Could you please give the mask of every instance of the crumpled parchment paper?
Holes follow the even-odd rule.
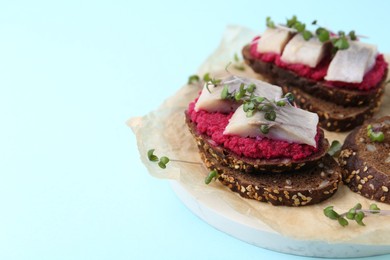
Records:
[[[374,245],[390,245],[390,216],[371,216],[364,219],[366,226],[362,227],[351,221],[349,226],[343,228],[338,223],[327,218],[323,214],[323,209],[332,204],[337,212],[344,212],[359,202],[366,208],[374,202],[352,192],[346,187],[341,185],[337,193],[331,198],[317,205],[296,208],[290,207],[278,207],[248,199],[244,199],[218,182],[213,182],[208,185],[204,185],[204,178],[208,174],[208,170],[200,164],[170,162],[165,170],[161,169],[154,163],[149,162],[146,155],[148,150],[152,148],[156,148],[155,155],[167,155],[169,158],[201,163],[196,145],[185,124],[184,113],[189,103],[196,98],[200,90],[200,86],[186,85],[177,91],[175,95],[165,100],[159,108],[143,117],[131,118],[127,122],[136,136],[141,159],[151,175],[157,178],[175,180],[185,187],[190,187],[198,195],[194,197],[215,196],[238,212],[265,224],[274,231],[282,235],[295,239],[325,241],[329,243],[340,243]],[[202,75],[206,72],[210,72],[214,76],[224,76],[226,64],[233,59],[234,52],[240,54],[241,48],[254,37],[255,33],[245,28],[237,26],[228,26],[225,32],[220,45],[217,49],[204,63],[200,68],[198,74]],[[376,116],[389,115],[390,107],[390,89],[387,85],[386,93],[380,110]],[[229,68],[230,73],[258,78],[248,66],[243,72]],[[342,142],[348,133],[325,133],[330,142],[336,139]],[[390,210],[390,205],[375,202],[381,209]]]

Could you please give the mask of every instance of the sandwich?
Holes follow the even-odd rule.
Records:
[[[232,75],[221,80],[214,80],[205,83],[199,96],[189,104],[185,113],[187,125],[198,146],[200,156],[205,166],[212,171],[217,172],[217,177],[221,184],[225,185],[231,190],[238,193],[243,197],[269,203],[274,205],[301,206],[318,203],[330,197],[337,191],[341,176],[341,171],[337,163],[328,153],[329,143],[319,125],[318,115],[301,109],[294,106],[292,94],[283,95],[281,88],[263,81]]]
[[[362,42],[353,30],[347,34],[343,32],[336,34],[322,27],[318,27],[314,32],[306,30],[306,25],[301,22],[294,16],[284,25],[276,25],[267,17],[267,30],[260,36],[254,38],[251,43],[243,47],[242,54],[245,61],[252,69],[270,83],[281,86],[285,93],[290,92],[295,95],[297,104],[302,108],[318,114],[319,118],[319,125],[326,130],[339,132],[348,131],[362,124],[367,119],[371,118],[378,109],[384,92],[388,69],[388,65],[383,54],[379,53],[376,46]]]

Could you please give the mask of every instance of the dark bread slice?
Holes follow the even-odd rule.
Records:
[[[387,77],[387,69],[380,83],[374,88],[368,91],[334,87],[326,85],[324,81],[317,81],[307,78],[301,77],[292,71],[286,70],[279,67],[272,63],[264,62],[253,57],[250,52],[250,45],[246,45],[242,50],[242,54],[245,61],[255,72],[260,74],[266,78],[266,80],[275,85],[286,85],[299,86],[299,88],[305,92],[322,99],[327,100],[342,106],[363,106],[374,102],[379,99],[383,95],[385,87],[385,81]]]
[[[342,174],[344,183],[353,191],[358,193],[370,199],[390,204],[390,196],[389,192],[390,188],[390,116],[386,116],[379,119],[373,120],[354,130],[347,136],[341,151],[339,158],[339,163],[342,168]],[[385,136],[384,142],[373,142],[367,135],[367,125],[370,124],[375,127],[380,127]]]
[[[333,157],[326,155],[318,161],[311,168],[285,173],[274,173],[270,172],[258,173],[247,173],[243,174],[241,171],[220,165],[218,160],[211,154],[209,150],[199,147],[199,153],[206,167],[211,170],[217,170],[219,174],[218,180],[224,185],[234,192],[238,193],[243,197],[269,203],[276,206],[302,206],[315,204],[327,199],[333,195],[337,191],[339,182],[341,181],[341,170]]]
[[[344,107],[333,103],[310,95],[303,91],[298,87],[290,85],[282,87],[284,93],[290,92],[294,94],[296,102],[300,108],[319,114],[319,125],[323,128],[329,131],[342,132],[351,130],[360,125],[367,119],[372,117],[374,113],[378,110],[382,99],[378,99],[368,106],[352,107]]]
[[[196,126],[190,119],[187,112],[185,112],[186,122],[192,135],[193,135],[199,148],[201,148],[213,156],[218,161],[217,165],[221,165],[244,172],[283,172],[293,170],[297,170],[303,168],[307,168],[313,165],[327,153],[329,146],[329,142],[324,137],[324,132],[319,128],[320,134],[319,151],[316,153],[308,157],[301,160],[283,159],[273,159],[269,160],[265,159],[254,159],[240,156],[222,147],[215,145],[209,136],[198,133]]]

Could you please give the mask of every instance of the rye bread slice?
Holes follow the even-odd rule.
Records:
[[[378,201],[390,204],[390,196],[389,192],[390,188],[390,116],[386,116],[379,119],[373,120],[352,131],[347,137],[342,148],[339,158],[339,163],[342,168],[342,172],[343,182],[353,191],[358,193],[367,198]],[[370,124],[375,127],[380,127],[385,136],[384,142],[373,142],[367,135],[367,125]]]
[[[319,125],[323,128],[329,131],[342,132],[349,131],[362,124],[367,119],[371,118],[379,108],[381,102],[380,98],[366,106],[352,107],[344,107],[336,104],[310,95],[303,91],[298,87],[290,85],[285,85],[281,87],[285,93],[290,92],[294,94],[297,105],[301,108],[318,114],[319,118]]]
[[[343,106],[362,106],[373,103],[383,95],[385,87],[385,81],[387,77],[387,69],[381,81],[377,85],[376,87],[368,91],[335,87],[326,85],[324,81],[317,81],[307,78],[301,77],[295,73],[281,68],[272,63],[264,62],[253,57],[250,52],[250,45],[246,45],[242,50],[242,54],[245,61],[255,72],[260,74],[268,80],[271,84],[280,85],[287,85],[298,86],[301,90],[314,96],[334,103]]]
[[[224,185],[234,192],[236,192],[243,197],[269,203],[276,206],[302,206],[315,204],[327,199],[333,195],[337,191],[339,182],[341,182],[341,171],[336,161],[328,154],[316,162],[311,168],[281,173],[265,172],[260,174],[256,173],[247,173],[243,174],[241,171],[220,165],[218,160],[209,151],[200,147],[199,150],[200,155],[206,167],[211,170],[217,170],[219,174],[218,180]]]
[[[307,168],[313,165],[327,153],[329,146],[329,141],[324,137],[324,133],[320,128],[320,139],[318,152],[306,158],[299,160],[293,160],[288,158],[280,159],[273,159],[269,160],[265,159],[256,159],[240,156],[229,150],[215,144],[208,135],[198,133],[196,126],[190,119],[187,112],[185,112],[186,119],[186,123],[199,148],[206,151],[216,159],[219,165],[249,173],[252,172],[282,172]]]

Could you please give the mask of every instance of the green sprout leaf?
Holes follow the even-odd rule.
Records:
[[[344,227],[348,225],[348,221],[344,218],[342,217],[340,217],[337,219],[340,225]]]
[[[237,64],[240,60],[239,57],[237,53],[235,53],[234,56],[234,60]]]
[[[323,210],[324,215],[331,219],[336,220],[341,216],[335,211],[334,212],[333,206],[329,206],[327,207]]]
[[[229,94],[229,92],[228,85],[224,85],[224,87],[221,93],[221,99],[223,99],[223,100],[228,98]]]
[[[264,114],[264,118],[269,121],[275,121],[276,117],[276,112],[274,110],[270,110],[272,111],[269,111]]]
[[[252,83],[253,84],[250,84],[247,88],[247,92],[249,93],[253,93],[256,88],[256,85]]]
[[[275,23],[272,21],[270,17],[266,17],[266,26],[269,28],[276,28]]]
[[[329,31],[324,28],[320,27],[316,30],[316,34],[318,38],[321,42],[325,42],[329,40],[330,39],[330,35]]]
[[[198,75],[193,75],[189,76],[188,80],[188,84],[191,84],[199,82],[200,79]]]
[[[371,124],[370,123],[367,127],[367,135],[370,139],[371,141],[376,142],[383,142],[385,138],[384,133],[380,131],[378,131],[374,132],[374,131]]]
[[[310,31],[306,30],[304,30],[302,34],[303,38],[307,41],[311,39],[313,36],[313,35]]]
[[[355,220],[359,225],[364,226],[366,225],[363,223],[364,216],[365,218],[364,212],[360,211],[358,212],[357,212],[355,216]]]
[[[150,149],[149,151],[148,149],[147,155],[149,160],[153,162],[155,162],[159,160],[159,158],[155,155],[154,154],[155,149]]]
[[[384,136],[383,132],[371,132],[370,137],[371,140],[375,142],[383,142],[384,140]]]
[[[337,156],[340,151],[342,146],[340,142],[336,140],[333,140],[330,147],[328,151],[328,154],[332,156]]]
[[[333,46],[339,50],[349,49],[347,48],[349,48],[349,44],[347,39],[344,35],[339,38],[333,40]]]
[[[374,203],[370,205],[369,209],[373,211],[380,211],[380,209],[377,205],[377,204]],[[372,212],[375,214],[380,213],[378,212]]]
[[[211,81],[211,78],[209,73],[205,73],[207,74],[204,74],[203,79],[203,81],[207,83],[207,82]]]
[[[218,172],[215,170],[211,170],[213,171],[210,171],[208,175],[205,179],[205,184],[210,184],[213,179],[217,179],[219,176]]]
[[[166,167],[166,164],[162,163],[164,162],[159,161],[158,164],[159,167],[163,169],[167,168]]]
[[[287,19],[287,27],[292,28],[295,24],[297,21],[297,16],[295,15],[293,15],[291,19]]]
[[[353,30],[351,31],[350,31],[348,35],[349,35],[350,39],[353,41],[357,40],[357,38],[354,30]]]
[[[269,132],[269,126],[267,125],[261,125],[260,127],[260,131],[264,134],[268,134]]]
[[[297,31],[301,33],[305,31],[306,26],[305,24],[298,21],[293,25],[293,29],[294,27]]]

